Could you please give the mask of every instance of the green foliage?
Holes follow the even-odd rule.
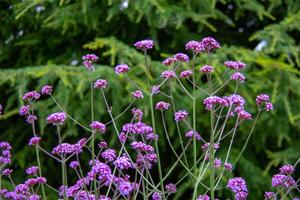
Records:
[[[299,67],[300,5],[299,0],[246,1],[242,0],[181,0],[158,0],[128,1],[128,7],[124,6],[126,1],[112,0],[62,0],[58,1],[48,0],[5,0],[0,2],[0,38],[0,84],[1,104],[5,105],[4,115],[0,116],[1,140],[7,140],[13,143],[15,156],[14,165],[17,169],[17,183],[23,180],[24,176],[20,168],[28,167],[33,162],[31,158],[34,154],[31,148],[25,146],[31,134],[30,129],[18,115],[18,108],[22,105],[21,96],[27,90],[40,89],[43,84],[51,84],[55,86],[54,96],[73,117],[85,125],[89,125],[89,88],[88,75],[80,65],[82,54],[91,51],[99,55],[101,65],[97,66],[94,78],[106,78],[109,82],[108,94],[115,115],[123,111],[131,101],[129,93],[136,88],[124,77],[117,77],[113,72],[112,67],[119,63],[127,63],[132,69],[129,76],[143,88],[148,90],[143,77],[145,71],[144,56],[133,48],[132,44],[137,40],[149,37],[155,40],[155,50],[150,52],[151,59],[152,81],[157,82],[161,71],[165,69],[159,62],[169,55],[184,49],[185,42],[191,39],[199,39],[203,36],[212,34],[223,46],[212,58],[216,71],[216,76],[221,76],[224,61],[230,59],[242,60],[248,64],[246,71],[247,83],[241,88],[241,94],[249,101],[247,108],[255,112],[255,94],[266,92],[271,95],[275,110],[271,113],[262,115],[248,146],[234,173],[246,177],[250,190],[250,199],[260,199],[264,190],[270,189],[270,176],[281,163],[293,162],[299,157],[300,109]],[[37,105],[39,120],[39,130],[45,140],[44,146],[49,149],[54,144],[55,138],[54,130],[46,126],[44,118],[50,113],[59,110],[49,98],[44,98]],[[64,137],[71,140],[86,133],[69,120],[64,129]],[[198,102],[199,107],[197,123],[199,132],[207,136],[208,123],[205,112],[202,108],[202,103]],[[175,88],[173,94],[180,101],[176,102],[176,107],[189,109],[190,101],[180,88]],[[239,152],[249,132],[250,122],[241,127],[234,152]],[[96,94],[96,116],[101,120],[109,120],[99,94]],[[178,142],[171,112],[167,122],[169,131],[174,133],[171,137],[173,142]],[[177,198],[189,194],[190,182],[183,182]],[[144,110],[146,118],[149,119],[149,105],[143,100],[135,104]],[[260,51],[252,50],[262,39],[267,43]],[[200,57],[196,64],[197,69],[208,61],[206,57]],[[55,163],[44,159],[43,163],[48,165],[49,170],[55,169]],[[128,113],[118,120],[118,125],[127,120]],[[169,149],[164,148],[165,144],[161,141],[160,146],[164,153],[168,153]],[[50,182],[54,182],[60,174],[54,174]],[[228,85],[226,92],[232,91],[234,85]],[[170,167],[166,161],[163,165],[166,171]],[[113,135],[111,145],[115,144],[116,135]],[[183,170],[178,166],[178,175]],[[229,193],[219,194],[226,197]],[[163,127],[158,127],[161,134]],[[188,82],[182,82],[188,87]],[[199,93],[199,97],[206,97]]]

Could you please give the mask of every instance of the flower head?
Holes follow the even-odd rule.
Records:
[[[180,74],[180,78],[187,78],[191,76],[192,75],[192,71],[190,70],[184,70],[186,71],[182,71]]]
[[[294,170],[295,170],[294,166],[293,166],[289,164],[288,164],[286,165],[285,165],[280,168],[279,167],[280,174],[283,174],[288,175],[293,174]]]
[[[31,91],[26,93],[25,93],[22,98],[24,100],[31,101],[35,101],[39,99],[41,95],[39,95],[41,94],[35,91]]]
[[[116,151],[113,149],[109,149],[105,150],[105,151],[101,153],[101,157],[110,162],[114,161],[116,157]]]
[[[128,157],[123,155],[124,156],[119,157],[114,161],[114,165],[119,169],[121,170],[126,169],[132,168],[133,167]]]
[[[24,105],[23,107],[22,105],[19,111],[20,116],[23,116],[29,114],[30,106],[28,105]]]
[[[175,61],[176,63],[176,59],[172,57],[168,57],[170,58],[167,58],[161,63],[167,66],[169,66],[173,64]]]
[[[50,95],[51,94],[53,90],[52,86],[48,85],[44,85],[46,86],[43,86],[41,90],[41,94],[48,95]]]
[[[207,52],[207,53],[211,52],[215,49],[221,48],[220,47],[220,45],[214,38],[210,37],[206,37],[204,38],[200,41],[201,51]]]
[[[185,46],[186,50],[191,50],[196,53],[199,53],[203,51],[204,50],[203,47],[200,42],[194,40],[190,40],[192,41],[187,42]]]
[[[161,77],[166,79],[170,78],[174,78],[176,75],[174,71],[172,70],[167,70],[163,72],[162,71]]]
[[[107,87],[107,81],[103,79],[99,79],[95,81],[97,82],[94,83],[94,88],[101,89],[103,89]]]
[[[74,160],[76,161],[71,161],[69,165],[69,167],[75,169],[80,165],[78,161]]]
[[[152,200],[161,200],[162,198],[162,196],[160,192],[154,192],[152,195]]]
[[[178,53],[174,55],[174,57],[176,60],[176,61],[180,62],[184,62],[188,63],[189,62],[189,58],[186,54],[180,53]]]
[[[97,61],[99,59],[98,56],[97,56],[93,54],[86,54],[88,55],[84,55],[82,58],[83,60],[83,64],[88,71],[94,71],[95,69],[93,65],[93,63]]]
[[[29,175],[33,175],[38,173],[39,169],[37,166],[32,166],[26,169],[26,173]]]
[[[244,75],[238,72],[235,72],[235,73],[231,75],[230,79],[232,80],[241,81],[239,82],[244,82],[246,78],[245,77]]]
[[[199,195],[197,199],[198,200],[210,200],[210,197],[207,195]]]
[[[115,73],[119,75],[120,74],[128,72],[130,68],[129,68],[127,64],[120,64],[116,66],[114,70],[115,70]]]
[[[227,188],[229,188],[232,192],[237,193],[242,191],[247,192],[247,188],[246,183],[244,179],[240,177],[236,177],[236,178],[229,179],[227,186]]]
[[[220,168],[222,163],[221,159],[216,158],[214,161],[214,167],[216,168]]]
[[[177,121],[181,121],[185,120],[188,115],[188,113],[186,111],[182,110],[180,111],[179,111],[174,114],[175,120],[175,121],[179,122]]]
[[[47,123],[52,124],[57,126],[59,125],[63,125],[64,121],[65,123],[66,117],[66,113],[64,112],[58,112],[56,113],[50,114],[47,118]]]
[[[225,66],[230,69],[239,70],[244,69],[246,66],[246,64],[240,61],[227,61],[223,63],[225,64]]]
[[[153,40],[148,39],[146,40],[142,40],[135,43],[134,46],[138,49],[144,50],[145,51],[149,49],[152,49],[154,45],[154,44]]]
[[[175,193],[177,190],[177,188],[175,184],[174,183],[170,183],[165,186],[167,192],[170,193]]]
[[[155,84],[152,88],[152,95],[158,94],[160,91],[160,87],[156,85]]]
[[[106,125],[98,121],[93,121],[90,125],[91,128],[95,131],[97,131],[101,133],[105,133],[106,129]]]
[[[40,137],[34,136],[36,137],[32,137],[29,142],[29,145],[32,146],[39,144],[42,138]]]
[[[12,169],[7,169],[9,168],[5,169],[2,171],[2,175],[6,176],[10,176],[13,171]]]
[[[191,130],[187,132],[186,131],[185,136],[188,138],[193,139],[195,136],[195,139],[199,141],[200,139],[201,141],[201,137],[199,133],[193,130]]]
[[[213,72],[214,68],[212,66],[208,65],[204,65],[204,66],[200,68],[200,71],[205,74],[208,74]]]
[[[256,104],[259,105],[264,104],[262,103],[269,102],[270,101],[270,97],[266,94],[261,94],[257,96],[256,99]]]
[[[142,91],[137,90],[137,91],[132,92],[132,94],[133,98],[138,99],[143,99],[144,97]]]
[[[157,103],[156,104],[155,109],[158,110],[162,110],[160,111],[167,110],[169,108],[170,104],[166,102],[162,101],[161,101]]]
[[[35,120],[36,122],[37,118],[35,115],[30,114],[26,116],[26,119],[27,123],[32,124],[34,123]]]

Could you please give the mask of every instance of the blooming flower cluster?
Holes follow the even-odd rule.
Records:
[[[63,125],[66,119],[66,113],[64,112],[58,112],[56,113],[50,114],[47,118],[47,123],[52,124],[57,126],[62,125]]]
[[[157,142],[158,136],[154,118],[151,125],[145,124],[143,118],[144,114],[141,109],[131,107],[135,100],[144,98],[143,91],[137,90],[131,93],[134,100],[120,115],[116,116],[111,112],[113,107],[105,97],[105,89],[109,83],[104,79],[97,79],[91,88],[91,92],[101,92],[111,120],[106,123],[94,121],[93,110],[91,109],[92,119],[89,127],[75,120],[66,112],[51,113],[47,118],[47,123],[57,126],[58,144],[49,152],[40,145],[41,137],[37,134],[35,123],[38,117],[34,115],[33,105],[41,96],[39,92],[31,91],[24,94],[23,99],[27,103],[20,108],[19,114],[26,117],[27,122],[32,124],[33,135],[29,142],[29,146],[35,146],[36,154],[38,159],[37,166],[32,166],[26,169],[26,174],[31,176],[22,183],[15,186],[13,190],[2,189],[0,183],[0,198],[16,200],[40,200],[39,189],[44,193],[44,186],[48,186],[46,178],[42,176],[42,167],[39,160],[39,150],[54,159],[62,165],[62,182],[57,192],[60,199],[91,200],[132,199],[139,199],[142,192],[145,199],[159,200],[168,198],[177,191],[178,184],[172,183],[166,184],[166,179],[177,166],[170,168],[165,178],[161,175],[162,171]],[[210,171],[210,178],[219,178],[213,190],[219,187],[220,181],[224,180],[223,174],[224,170],[231,172],[234,166],[226,159],[224,163],[217,155],[221,140],[233,132],[232,143],[237,126],[226,134],[224,132],[227,121],[236,116],[239,123],[246,119],[251,119],[252,115],[245,110],[246,99],[236,93],[226,96],[216,96],[218,92],[202,90],[208,96],[203,101],[204,108],[212,113],[212,117],[218,118],[216,124],[220,121],[224,121],[220,129],[212,127],[212,141],[206,142],[207,134],[201,130],[201,135],[195,130],[199,128],[195,121],[197,91],[194,70],[188,69],[179,72],[182,79],[177,79],[177,69],[188,66],[190,58],[187,54],[177,53],[173,57],[167,58],[163,61],[163,65],[170,66],[174,64],[174,68],[162,72],[161,77],[166,79],[156,85],[147,85],[148,88],[153,88],[149,97],[151,108],[151,117],[155,118],[154,109],[160,111],[163,118],[169,114],[161,112],[169,109],[171,104],[161,100],[156,100],[162,95],[173,100],[170,103],[175,107],[172,95],[168,96],[161,89],[167,87],[163,83],[177,80],[183,89],[193,100],[193,125],[189,124],[188,111],[180,110],[174,113],[178,133],[185,124],[188,128],[180,142],[182,149],[179,155],[175,156],[186,169],[189,164],[187,153],[188,145],[193,142],[195,167],[198,174],[203,176],[210,165],[210,170],[222,170],[220,176],[213,177]],[[200,53],[210,54],[222,46],[213,38],[207,37],[199,41],[191,40],[185,46],[186,50],[192,50],[191,64],[195,61],[196,56]],[[74,143],[68,143],[60,131],[64,131],[60,126],[64,124],[68,117],[76,124],[88,131],[92,132],[88,138],[83,138]],[[276,188],[292,189],[298,184],[292,177],[295,170],[293,165],[285,165],[279,169],[279,173],[273,176],[272,185]],[[10,145],[6,142],[0,142],[0,176],[7,176],[10,181],[12,170],[5,166],[11,163]],[[239,177],[229,179],[227,186],[234,194],[236,200],[244,200],[249,196],[245,180]],[[247,66],[240,61],[226,61],[225,66],[235,71],[226,78],[240,82],[245,82],[245,76],[239,71]],[[110,142],[104,140],[104,135],[95,132],[106,133],[108,124],[112,124],[121,145],[120,149],[109,147]],[[265,110],[269,111],[273,109],[269,96],[263,94],[256,97],[256,103],[261,110],[263,105]],[[93,65],[99,58],[93,54],[88,54],[82,57],[84,67],[92,73],[95,69]],[[153,48],[154,44],[152,40],[144,40],[134,43],[135,48],[143,51],[147,62],[147,51]],[[214,67],[210,65],[203,65],[199,71],[207,75],[209,84],[214,77]],[[211,200],[207,193],[198,194],[198,183],[205,184],[196,180],[195,185],[193,199],[202,200]],[[130,69],[127,64],[119,64],[114,68],[116,75],[127,73]],[[52,85],[44,85],[41,90],[41,94],[48,95],[58,104],[54,98]],[[198,170],[197,151],[198,141],[203,142],[201,146],[203,159],[201,166]],[[160,180],[164,178],[157,187],[151,173],[157,163]],[[122,119],[122,114],[127,115],[131,108],[132,119],[121,125],[121,130],[116,120]],[[67,164],[78,178],[72,183],[68,179],[70,175],[67,171]],[[169,136],[174,137],[174,133],[170,135],[165,127],[166,136],[171,149],[177,154],[173,147]],[[81,155],[86,156],[89,152],[91,156],[89,162],[81,164]],[[265,192],[265,199],[274,199],[275,192]],[[193,93],[189,91],[188,84],[193,85]],[[223,110],[229,111],[226,115],[222,115]],[[195,177],[194,173],[186,177]],[[152,97],[157,102],[154,106]],[[0,104],[0,115],[3,108]],[[214,83],[213,88],[220,83]],[[181,120],[185,123],[178,124]],[[189,79],[193,74],[193,80]],[[226,86],[227,82],[220,87]],[[108,136],[113,138],[112,133]],[[141,86],[136,88],[147,88]],[[183,144],[188,141],[187,146]],[[188,172],[193,173],[194,169]],[[150,69],[148,73],[153,73]],[[215,191],[210,191],[211,195]],[[176,80],[170,79],[176,77]]]
[[[83,64],[88,71],[95,71],[95,69],[93,65],[94,62],[98,61],[99,57],[93,54],[86,54],[88,55],[84,55],[82,58],[83,62]]]
[[[238,200],[246,200],[248,195],[248,192],[245,180],[243,178],[237,177],[235,178],[233,178],[228,181],[227,188],[229,188],[234,194],[235,192],[235,199]]]
[[[120,64],[116,66],[115,69],[115,73],[119,75],[120,74],[122,74],[128,72],[130,68],[129,68],[127,64]]]

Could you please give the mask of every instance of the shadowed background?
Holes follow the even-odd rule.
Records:
[[[263,191],[271,189],[271,176],[280,164],[287,163],[293,164],[300,155],[300,109],[299,47],[300,29],[300,0],[248,0],[222,0],[218,1],[208,0],[146,0],[142,1],[124,0],[62,0],[58,1],[48,0],[1,0],[0,5],[0,102],[4,107],[4,113],[0,118],[0,140],[7,140],[13,144],[13,156],[14,179],[18,183],[25,179],[24,168],[35,163],[34,150],[26,145],[31,135],[31,128],[18,114],[18,109],[23,103],[21,99],[22,94],[29,90],[39,90],[44,83],[54,85],[54,95],[63,107],[76,119],[86,125],[90,123],[90,106],[88,76],[81,64],[81,56],[88,52],[97,54],[100,58],[94,78],[106,78],[110,84],[107,92],[115,115],[123,111],[131,101],[130,92],[136,89],[126,79],[117,77],[112,70],[117,63],[127,63],[132,69],[129,76],[142,85],[146,84],[144,77],[144,55],[133,48],[133,42],[150,37],[155,43],[155,48],[150,51],[153,81],[159,80],[159,73],[166,69],[161,63],[164,58],[180,51],[185,52],[184,45],[189,40],[199,40],[206,36],[214,36],[223,47],[213,55],[212,64],[217,68],[216,76],[220,75],[224,69],[223,62],[230,59],[241,60],[249,65],[245,71],[247,82],[241,87],[240,92],[248,102],[247,107],[250,112],[255,113],[255,95],[264,92],[269,94],[274,104],[274,111],[262,115],[246,150],[236,167],[233,175],[245,177],[250,191],[250,199],[262,198]],[[54,128],[46,125],[45,116],[59,110],[49,98],[42,98],[37,104],[39,121],[38,130],[43,136],[43,147],[50,150],[56,143],[56,134]],[[208,116],[202,105],[203,94],[198,101],[197,131],[204,137],[208,136],[209,125]],[[64,139],[73,142],[79,137],[88,135],[69,120],[63,128]],[[233,148],[232,159],[238,154],[244,143],[252,123],[247,121],[238,131],[238,136]],[[59,185],[56,180],[60,177],[60,173],[54,173],[57,163],[45,157],[41,161],[51,175],[48,179],[49,184]],[[98,120],[103,121],[110,120],[99,94],[95,93],[95,112]],[[174,94],[177,98],[176,107],[190,109],[190,99],[183,95],[181,88],[174,88]],[[161,136],[160,147],[165,172],[170,166],[170,150]],[[172,115],[168,114],[167,121],[172,140],[180,151]],[[173,199],[179,199],[184,195],[188,195],[192,185],[188,181],[182,183]],[[134,105],[144,110],[146,122],[150,122],[148,100],[142,100]],[[109,140],[110,146],[118,145],[116,136],[110,126],[104,138]],[[184,171],[179,165],[173,176],[173,181],[178,180]],[[119,126],[129,121],[130,111],[117,122]],[[207,58],[201,56],[197,62],[197,69],[202,65],[207,63]],[[230,192],[221,191],[217,196],[231,198]],[[235,88],[233,83],[226,89],[224,94],[228,94]],[[220,150],[220,157],[224,156],[225,151]],[[163,131],[160,124],[158,133]]]

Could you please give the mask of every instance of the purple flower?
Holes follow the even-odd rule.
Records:
[[[94,54],[87,54],[83,56],[82,59],[85,60],[94,62],[98,61],[99,57]]]
[[[185,136],[188,138],[193,139],[195,136],[195,139],[199,141],[200,139],[201,141],[201,137],[199,133],[195,131],[191,130],[187,132],[186,131]]]
[[[224,168],[228,171],[232,171],[232,164],[230,163],[224,163]]]
[[[137,49],[141,49],[141,50],[145,51],[149,49],[152,49],[154,45],[154,44],[153,40],[152,40],[146,39],[148,40],[142,40],[135,43],[134,45]]]
[[[106,131],[106,125],[98,121],[93,121],[90,125],[91,128],[95,131],[97,131],[101,133],[105,133]]]
[[[181,53],[177,53],[176,55],[175,53],[174,59],[175,57],[176,61],[180,62],[184,62],[188,63],[189,61],[189,57],[185,54]]]
[[[0,103],[0,114],[1,116],[3,109],[3,107]]]
[[[5,169],[2,171],[2,175],[6,176],[10,176],[13,171],[12,169]]]
[[[185,70],[187,71],[182,71],[180,74],[180,78],[187,78],[191,76],[192,75],[192,71],[190,70]]]
[[[286,165],[285,165],[280,168],[279,167],[280,174],[288,175],[293,174],[293,173],[295,169],[293,168],[295,167],[289,164],[288,164]]]
[[[34,136],[36,137],[32,137],[29,142],[29,145],[32,146],[39,144],[42,138],[40,137]]]
[[[257,96],[256,99],[256,104],[259,105],[264,104],[262,103],[269,102],[270,101],[270,97],[266,94],[261,94]]]
[[[160,192],[153,192],[152,196],[152,200],[161,200],[162,198],[162,196]]]
[[[282,174],[275,174],[272,178],[272,186],[275,187],[283,186],[284,187],[291,187],[295,185],[295,182],[292,177],[287,176]]]
[[[26,168],[26,173],[29,175],[33,175],[38,173],[39,169],[37,166],[33,166],[29,167],[27,170]]]
[[[233,75],[229,78],[232,80],[241,81],[239,82],[244,82],[246,78],[245,77],[244,75],[238,72],[233,73],[235,74],[231,74]]]
[[[241,191],[235,194],[235,200],[246,200],[248,195],[248,193],[244,191]]]
[[[163,111],[168,109],[170,105],[170,104],[163,101],[159,101],[161,102],[156,103],[155,109],[158,110],[159,110]]]
[[[97,82],[94,83],[94,88],[101,89],[103,89],[107,87],[107,81],[103,79],[99,79],[95,81]]]
[[[119,75],[120,74],[128,72],[130,68],[129,68],[127,64],[120,64],[116,66],[115,69],[115,73]]]
[[[56,113],[50,114],[47,118],[47,123],[52,124],[57,126],[59,125],[63,125],[64,121],[65,123],[66,117],[66,113],[62,112],[58,112]]]
[[[35,120],[36,122],[37,118],[35,115],[33,115],[30,114],[26,116],[26,119],[27,123],[31,124],[34,123]]]
[[[152,95],[158,94],[160,91],[160,87],[156,85],[155,84],[152,88]]]
[[[48,85],[44,85],[46,86],[43,86],[41,90],[41,94],[48,95],[50,95],[52,92],[53,91],[52,86]]]
[[[23,107],[22,105],[19,111],[20,116],[23,116],[29,114],[30,106],[28,105],[24,105]]]
[[[212,66],[208,65],[204,65],[204,66],[200,68],[200,71],[205,74],[208,74],[213,72],[214,68]]]
[[[175,193],[177,190],[177,188],[175,184],[171,183],[167,184],[165,187],[167,192],[170,193]]]
[[[210,197],[207,195],[199,195],[197,199],[198,200],[210,200]]]
[[[99,59],[98,56],[97,56],[93,54],[86,54],[88,55],[84,55],[82,58],[83,60],[83,64],[87,70],[92,71],[96,70],[95,69],[93,65],[93,63],[97,61]]]
[[[172,70],[167,70],[163,72],[162,71],[161,77],[166,79],[170,78],[174,78],[176,75],[174,71]]]
[[[203,103],[205,106],[206,110],[213,110],[214,106],[218,104],[224,106],[225,106],[229,103],[227,101],[220,97],[216,96],[211,96],[206,98],[205,98],[203,102]]]
[[[186,50],[191,50],[196,53],[200,53],[200,52],[204,51],[203,47],[200,42],[194,40],[190,40],[192,41],[187,42],[185,46]]]
[[[179,122],[177,121],[182,121],[186,119],[188,114],[186,111],[182,110],[180,111],[179,111],[174,114],[175,120],[175,121]]]
[[[222,161],[221,163],[221,159],[216,158],[214,161],[214,167],[217,168],[221,167]]]
[[[143,117],[143,111],[139,109],[135,108],[132,109],[132,113],[134,116],[135,120],[140,121],[138,122],[142,121]]]
[[[101,153],[102,158],[103,158],[108,161],[111,162],[115,160],[116,156],[116,151],[113,149],[109,149],[105,150],[105,151]]]
[[[273,200],[275,198],[276,194],[273,192],[265,192],[264,194],[265,200]]]
[[[242,191],[247,192],[247,188],[246,183],[244,179],[240,177],[236,177],[236,178],[229,179],[227,186],[227,188],[229,188],[232,192],[237,193]]]
[[[221,48],[220,47],[220,45],[214,38],[210,37],[207,37],[203,38],[200,42],[201,50],[207,52],[207,53],[211,52],[215,49]]]
[[[240,70],[246,67],[246,64],[240,61],[227,61],[225,62],[224,63],[227,68],[228,68],[236,70]]]
[[[40,200],[41,199],[39,195],[35,194],[31,194],[33,195],[30,195],[28,200]]]
[[[122,170],[124,169],[128,169],[133,167],[128,157],[123,155],[124,156],[119,157],[114,161],[114,165],[119,169]]]
[[[138,99],[143,99],[144,97],[142,91],[137,90],[137,91],[132,92],[132,94],[133,98]]]
[[[119,136],[119,141],[120,139],[121,143],[125,143],[127,139],[127,135],[123,132],[121,132]]]
[[[243,107],[237,107],[235,110],[235,112],[237,112],[239,118],[244,120],[248,120],[252,119],[252,116],[249,112],[245,111]]]
[[[40,94],[38,92],[34,91],[29,91],[31,92],[26,92],[28,93],[24,94],[22,98],[23,100],[32,101],[38,100],[40,98]]]
[[[70,168],[77,169],[75,168],[79,167],[79,165],[80,165],[78,161],[74,160],[76,161],[71,161],[69,165]]]
[[[134,189],[133,184],[132,184],[128,181],[122,181],[118,184],[118,188],[121,194],[125,196],[129,195],[131,191],[132,192]]]
[[[267,102],[266,101],[265,106],[266,111],[270,111],[273,110],[273,104],[271,102]]]
[[[104,141],[103,141],[99,143],[98,146],[100,148],[106,148],[107,147],[107,143]]]
[[[138,151],[142,151],[150,153],[153,153],[154,152],[154,148],[153,147],[142,142],[137,142],[135,141],[130,144],[133,149]]]
[[[168,58],[166,58],[162,63],[167,66],[169,66],[173,64],[175,61],[176,63],[176,59],[172,57]]]

